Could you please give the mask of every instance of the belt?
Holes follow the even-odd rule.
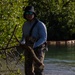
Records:
[[[45,48],[47,43],[46,42],[41,45],[33,49],[44,48]]]

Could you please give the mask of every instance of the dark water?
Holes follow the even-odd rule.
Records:
[[[46,58],[51,58],[60,59],[64,60],[62,59],[67,60],[75,60],[75,46],[74,46],[68,45],[70,46],[49,46],[49,49],[47,53],[46,51]]]
[[[72,46],[73,45],[70,45],[66,46],[49,46],[49,50],[50,51],[46,52],[45,62],[44,60],[45,64],[45,75],[75,75],[75,46],[74,45]]]

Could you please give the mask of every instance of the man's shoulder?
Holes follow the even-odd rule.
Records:
[[[25,20],[24,25],[29,23],[27,22],[29,21],[26,21]]]
[[[38,21],[38,26],[42,27],[40,26],[46,26],[45,23],[39,20]]]
[[[24,26],[29,24],[28,20],[27,22],[26,20],[23,25]]]

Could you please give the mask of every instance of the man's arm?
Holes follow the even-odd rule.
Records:
[[[39,33],[39,37],[40,37],[37,42],[34,43],[34,48],[38,47],[44,43],[45,41],[46,43],[47,37],[47,30],[45,24],[41,23],[41,25],[39,25],[39,31],[38,29]]]

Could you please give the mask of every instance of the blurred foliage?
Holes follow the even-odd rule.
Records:
[[[29,0],[29,5],[31,5],[35,6],[36,10],[37,13],[39,18],[46,24],[48,31],[48,40],[62,40],[75,39],[75,38],[72,37],[73,33],[75,36],[75,1],[73,0],[40,0],[42,1],[38,0],[39,1],[35,0],[36,1],[32,0]]]
[[[33,5],[35,7],[36,13],[38,18],[46,24],[48,32],[48,40],[62,40],[75,39],[71,37],[73,36],[71,35],[75,36],[75,1],[73,0],[40,0],[42,1],[38,0],[33,1],[35,0],[0,0],[0,10],[1,8],[0,13],[0,46],[5,46],[10,38],[14,29],[15,26],[18,25],[16,30],[15,33],[15,34],[18,38],[19,39],[21,38],[22,32],[21,34],[22,30],[21,31],[22,27],[22,26],[25,20],[23,18],[23,8],[28,5]],[[12,44],[15,45],[13,44],[15,41],[13,36],[12,42],[13,40]]]
[[[5,47],[8,42],[8,40],[9,40],[16,25],[18,25],[16,31],[15,30],[15,35],[16,35],[18,39],[20,39],[22,34],[22,26],[25,20],[23,18],[23,8],[28,5],[33,5],[35,7],[36,13],[38,18],[46,24],[48,32],[48,40],[62,40],[75,39],[75,0],[0,0],[0,46],[3,47],[1,46]],[[16,44],[15,40],[16,41],[14,37],[13,37],[11,41],[10,45],[14,45]],[[12,75],[17,75],[13,73]],[[24,60],[24,56],[22,59]],[[19,69],[18,72],[19,73],[20,73]],[[73,34],[74,38],[72,36]]]
[[[15,26],[18,25],[17,28],[15,32],[16,32],[15,34],[19,39],[21,36],[21,29],[23,28],[21,28],[24,21],[23,16],[23,7],[24,7],[28,4],[27,1],[28,0],[0,0],[0,46],[5,46],[10,38],[14,29]],[[12,41],[15,41],[13,39],[15,38],[13,36]]]

